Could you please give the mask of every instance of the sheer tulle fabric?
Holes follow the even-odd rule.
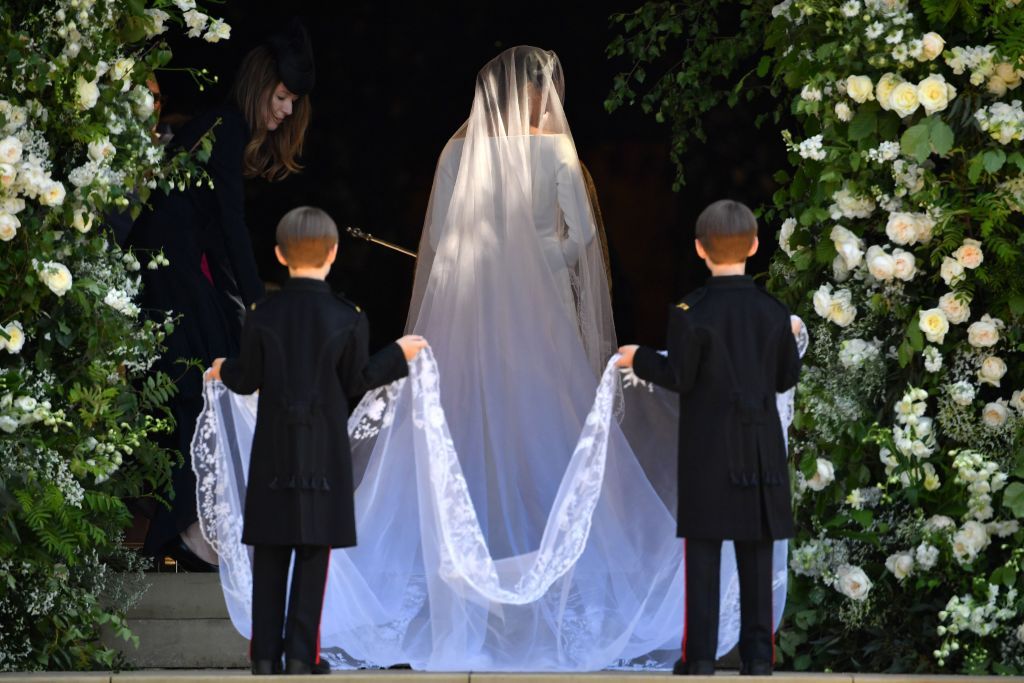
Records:
[[[607,282],[583,178],[564,114],[561,68],[553,53],[522,47],[507,50],[480,71],[470,118],[442,151],[424,227],[408,328],[431,341],[432,350],[411,363],[410,378],[368,394],[350,417],[359,546],[332,552],[320,640],[334,666],[386,666],[403,661],[425,670],[592,670],[615,666],[669,667],[679,653],[683,611],[682,542],[675,538],[674,498],[677,401],[668,393],[623,376],[607,363],[615,347]],[[251,567],[248,550],[239,544],[245,475],[254,419],[252,403],[210,384],[193,448],[203,529],[221,555],[221,577],[233,622],[244,636],[250,631]],[[724,545],[719,653],[731,649],[738,637],[738,585],[731,545]],[[776,547],[776,619],[780,617],[785,595],[785,542]]]

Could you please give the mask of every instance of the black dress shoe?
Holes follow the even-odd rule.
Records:
[[[710,660],[697,660],[689,662],[685,662],[681,659],[676,661],[673,667],[673,675],[692,675],[711,676],[715,675],[715,662]]]
[[[280,660],[252,660],[251,669],[253,675],[277,675],[282,672]]]
[[[747,663],[745,662],[741,664],[740,675],[766,676],[771,676],[773,673],[773,667],[770,661],[754,661]]]
[[[315,675],[324,675],[329,674],[333,671],[326,659],[321,657],[319,661],[314,663],[311,668],[311,673]]]
[[[284,674],[289,675],[309,675],[313,673],[313,665],[301,660],[289,659],[286,663]]]
[[[215,573],[219,571],[218,566],[207,562],[199,557],[189,549],[179,535],[174,540],[170,541],[163,549],[163,554],[175,560],[180,568],[188,572],[195,573]]]

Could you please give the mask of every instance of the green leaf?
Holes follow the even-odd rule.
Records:
[[[977,182],[984,167],[984,162],[983,155],[979,154],[974,156],[969,163],[968,170],[968,178],[972,184]]]
[[[869,510],[852,510],[850,513],[850,517],[866,529],[870,526],[873,520],[873,513]]]
[[[900,345],[898,349],[898,361],[901,368],[907,367],[913,358],[914,353],[913,349],[905,339]]]
[[[1024,484],[1017,482],[1012,482],[1005,490],[1003,496],[1003,506],[1007,508],[1018,518],[1024,518]]]
[[[1008,299],[1008,304],[1012,313],[1017,316],[1024,315],[1024,294],[1018,293],[1012,293]]]
[[[874,133],[876,128],[877,112],[873,110],[861,108],[849,124],[848,139],[852,141],[856,141],[861,140],[870,136]]]
[[[919,313],[916,313],[908,325],[906,332],[906,336],[913,350],[918,351],[922,351],[924,347],[924,340],[922,332],[919,325]]]
[[[986,171],[993,174],[1000,170],[1006,161],[1006,155],[1001,149],[987,150],[983,155],[983,164]]]
[[[904,155],[911,157],[920,162],[926,161],[931,152],[929,126],[925,123],[920,123],[907,129],[901,138],[901,148]]]
[[[771,65],[771,59],[767,54],[760,59],[756,71],[758,77],[763,77],[767,75],[770,69]]]
[[[954,142],[954,134],[952,129],[940,119],[932,119],[930,130],[930,138],[931,144],[937,154],[944,157],[952,149]]]

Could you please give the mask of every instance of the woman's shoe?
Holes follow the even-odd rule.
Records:
[[[192,573],[214,573],[218,572],[218,567],[201,559],[189,549],[179,535],[164,547],[163,552],[164,556],[171,557],[178,564],[179,568]]]

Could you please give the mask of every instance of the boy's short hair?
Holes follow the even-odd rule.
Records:
[[[755,216],[747,206],[734,200],[724,199],[712,203],[701,212],[696,223],[696,236],[710,259],[714,264],[729,264],[742,262],[747,259],[750,249],[757,235],[758,228]]]
[[[279,222],[276,229],[276,242],[290,267],[319,267],[323,265],[332,248],[338,244],[339,238],[336,224],[326,212],[318,208],[309,206],[300,206],[286,213]]]

